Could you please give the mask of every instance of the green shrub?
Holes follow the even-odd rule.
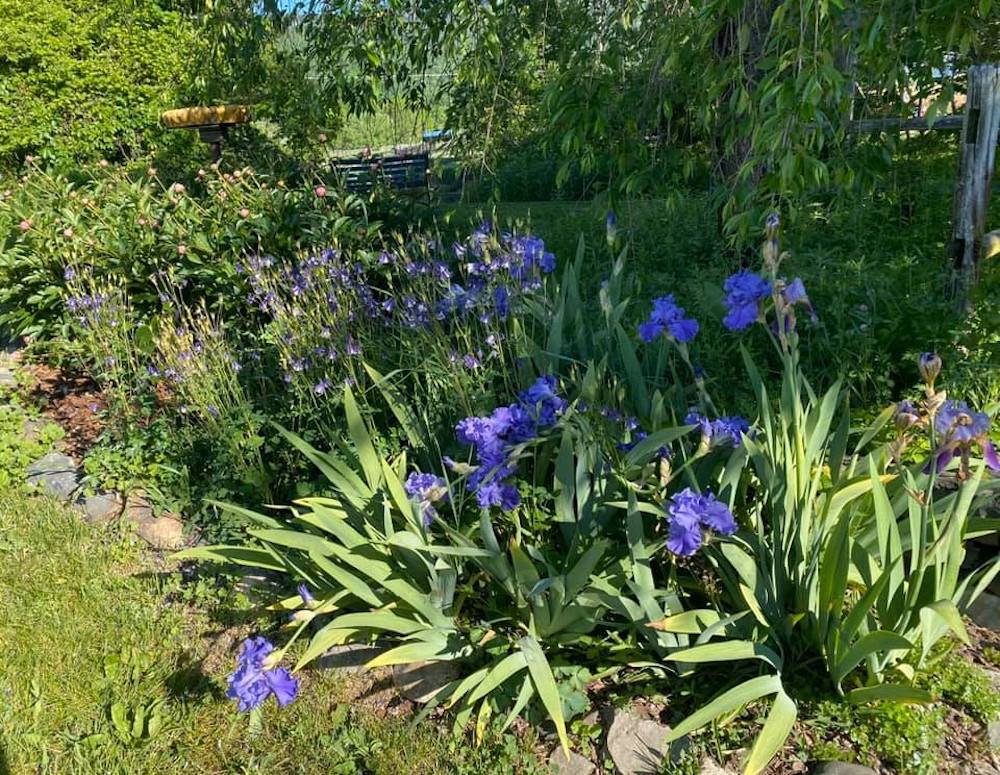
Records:
[[[4,44],[0,52],[0,166],[13,166],[28,154],[53,162],[94,161],[102,157],[117,158],[148,146],[152,137],[161,133],[158,114],[188,96],[200,50],[192,21],[157,0],[113,0],[97,3],[75,0],[1,0],[0,16],[4,21]]]

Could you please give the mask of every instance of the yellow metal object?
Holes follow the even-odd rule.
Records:
[[[1000,254],[1000,230],[995,230],[984,235],[982,243],[982,258],[987,259]]]
[[[195,128],[199,127],[246,123],[250,121],[250,107],[246,105],[223,105],[225,106],[183,108],[166,111],[161,114],[161,121],[167,128]]]

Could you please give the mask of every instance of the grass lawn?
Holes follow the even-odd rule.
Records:
[[[376,708],[351,702],[348,681],[329,670],[304,674],[299,700],[283,710],[270,701],[264,706],[260,728],[255,731],[224,694],[237,642],[253,630],[258,616],[244,596],[227,621],[217,621],[206,612],[223,606],[182,602],[178,573],[141,549],[133,538],[116,526],[104,529],[84,524],[69,509],[46,499],[0,490],[0,744],[0,775],[36,773],[110,774],[165,773],[472,773],[536,772],[536,759],[508,735],[477,748],[426,723],[409,732],[407,719],[379,714]]]

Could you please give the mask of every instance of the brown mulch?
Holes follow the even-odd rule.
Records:
[[[93,447],[104,429],[101,413],[106,409],[106,402],[100,390],[88,375],[41,363],[24,365],[22,372],[31,379],[25,387],[26,396],[37,406],[47,418],[61,426],[66,433],[60,444],[62,451],[79,460]]]

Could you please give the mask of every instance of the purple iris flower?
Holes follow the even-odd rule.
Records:
[[[709,492],[701,494],[687,488],[672,497],[667,508],[669,524],[667,547],[672,553],[683,556],[691,556],[699,549],[703,541],[703,528],[707,528],[723,535],[731,535],[736,532],[737,526],[734,518],[729,509]]]
[[[966,402],[958,400],[948,400],[938,411],[934,419],[934,429],[938,437],[937,466],[939,471],[943,470],[953,457],[961,457],[965,468],[973,444],[982,450],[987,465],[994,471],[1000,471],[1000,458],[993,443],[989,437],[990,419],[986,413],[972,411]]]
[[[698,425],[706,442],[712,446],[727,444],[737,447],[741,445],[743,434],[750,434],[750,424],[745,418],[738,416],[723,416],[711,421],[705,416],[696,411],[692,410],[686,416],[684,421],[686,425]]]
[[[315,597],[311,593],[307,585],[303,583],[298,585],[297,590],[304,604],[309,605],[315,602]]]
[[[649,317],[639,328],[640,337],[645,342],[651,342],[665,331],[673,338],[681,342],[691,341],[696,335],[699,329],[699,325],[697,321],[691,318],[685,318],[685,310],[677,305],[673,293],[653,300],[653,308]]]
[[[743,330],[756,322],[759,317],[759,302],[771,293],[771,286],[769,282],[752,271],[744,269],[732,275],[725,281],[724,288],[726,295],[725,303],[727,308],[727,314],[723,321],[724,325],[730,330],[735,331]]]
[[[265,638],[259,636],[246,639],[241,647],[237,668],[228,680],[227,697],[238,700],[238,711],[244,712],[257,708],[269,697],[273,693],[279,706],[284,707],[296,698],[300,682],[285,668],[264,669],[265,658],[274,650],[274,646]]]
[[[515,445],[527,442],[536,437],[540,431],[555,424],[559,414],[566,408],[566,401],[556,394],[556,382],[554,377],[544,375],[518,396],[518,402],[505,407],[497,407],[489,416],[465,418],[456,425],[456,440],[474,448],[476,464],[467,481],[467,490],[475,493],[481,509],[497,506],[506,511],[515,508],[520,500],[516,486],[508,480],[516,473],[517,467],[512,454]]]
[[[434,504],[440,501],[445,502],[450,499],[446,480],[433,474],[414,471],[409,476],[404,484],[404,491],[417,502],[424,525],[429,526],[437,514]]]

